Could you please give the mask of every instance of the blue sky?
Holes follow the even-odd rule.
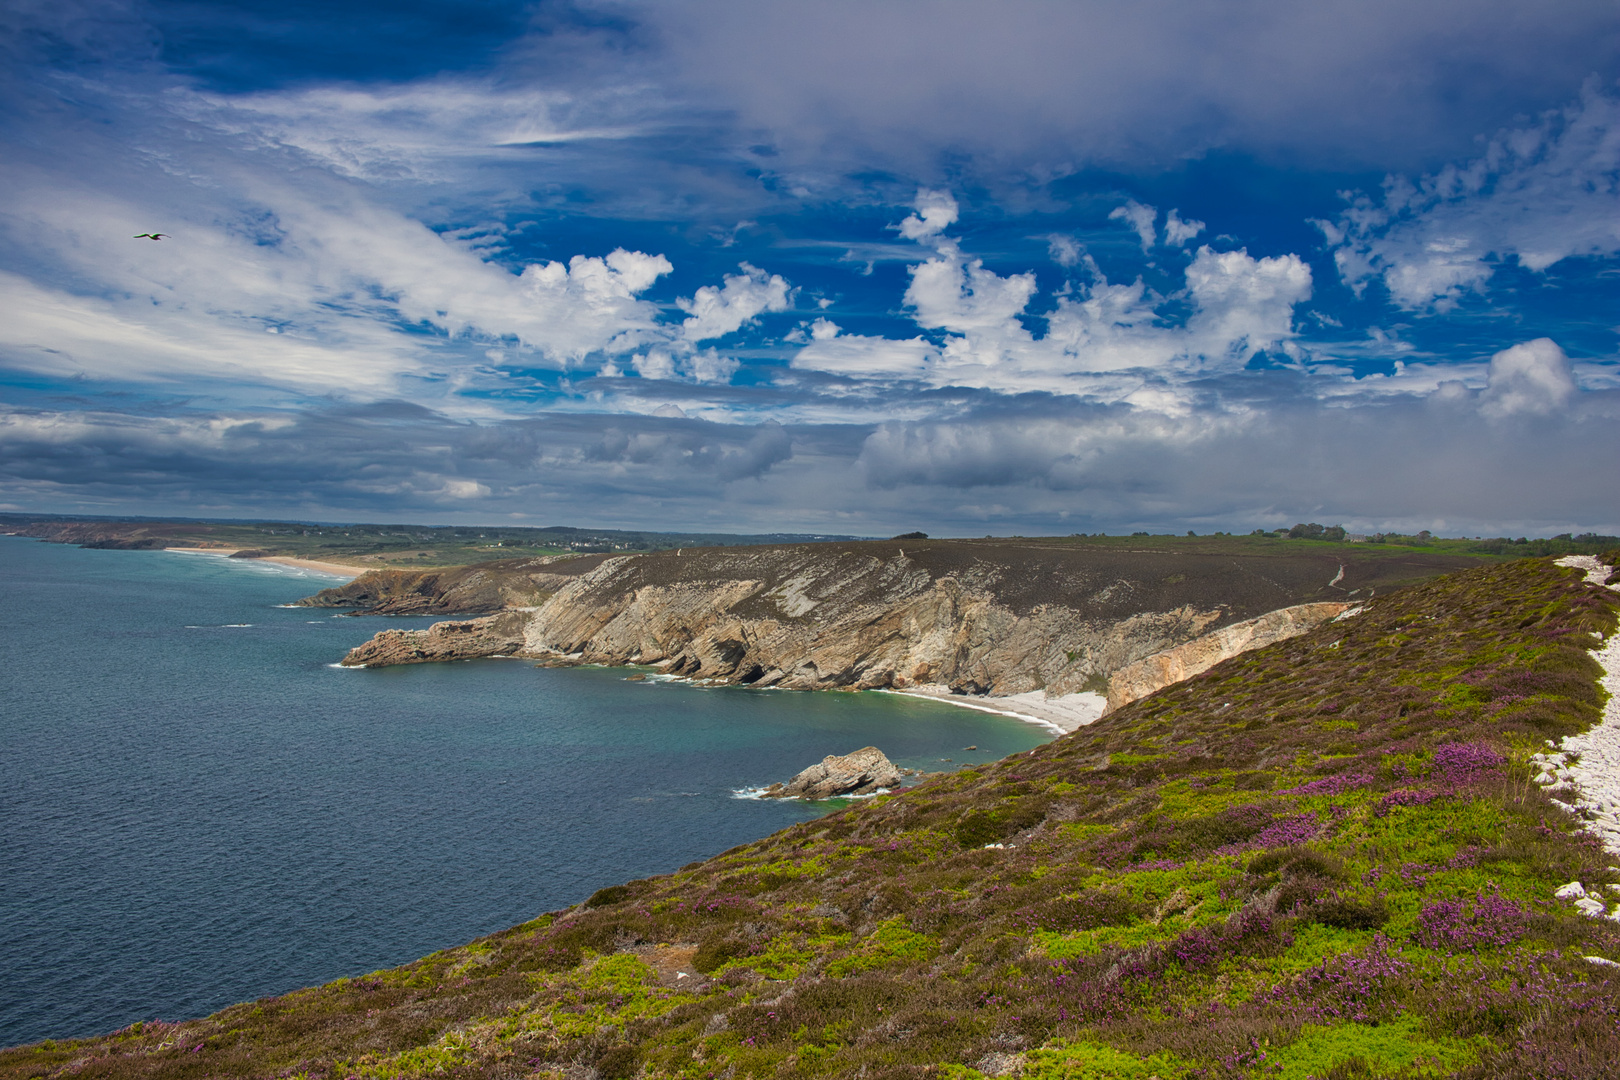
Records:
[[[21,1],[0,12],[0,506],[35,511],[839,532],[959,535],[1246,529],[1304,521],[1471,535],[1620,530],[1620,10],[1595,2],[1053,3],[345,3]]]

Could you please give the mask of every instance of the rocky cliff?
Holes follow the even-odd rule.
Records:
[[[1332,551],[1269,555],[1056,541],[903,541],[707,549],[557,561],[517,560],[448,572],[371,574],[305,602],[327,606],[353,605],[372,611],[490,610],[505,599],[507,613],[417,632],[386,631],[348,654],[345,665],[380,665],[498,654],[525,656],[550,664],[642,664],[694,679],[799,689],[945,686],[963,694],[1074,693],[1137,661],[1268,611],[1450,570],[1441,558],[1419,566],[1370,556],[1359,560]]]
[[[538,557],[491,561],[468,566],[415,570],[384,569],[369,571],[350,582],[296,602],[302,606],[351,609],[360,614],[481,614],[536,606],[585,573],[599,566],[608,555]]]
[[[1179,646],[1154,654],[1116,671],[1109,679],[1106,711],[1110,712],[1165,687],[1199,674],[1236,655],[1297,636],[1355,609],[1351,604],[1343,602],[1322,602],[1284,608],[1216,630]]]

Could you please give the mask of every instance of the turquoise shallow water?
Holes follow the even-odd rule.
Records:
[[[577,901],[601,885],[666,871],[824,811],[824,806],[735,799],[732,791],[785,778],[824,755],[874,743],[901,765],[946,769],[940,758],[984,761],[1035,746],[1050,736],[1019,721],[893,695],[770,692],[625,682],[622,669],[544,669],[504,660],[367,670],[334,669],[331,662],[383,626],[407,623],[276,607],[330,584],[330,579],[277,567],[179,553],[95,551],[0,537],[0,574],[11,602],[0,623],[0,1007],[0,1045],[111,1030],[139,1019],[199,1016],[230,1003],[404,962]]]

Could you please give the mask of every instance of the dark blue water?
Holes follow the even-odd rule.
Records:
[[[601,885],[666,871],[826,810],[809,804],[737,800],[733,790],[785,778],[826,754],[876,744],[901,765],[940,767],[939,758],[984,760],[1035,746],[1048,736],[1018,721],[892,695],[787,693],[626,682],[624,670],[546,669],[500,660],[357,671],[328,666],[388,622],[276,607],[332,583],[329,579],[263,564],[161,552],[93,551],[0,536],[0,658],[0,1045],[112,1030],[139,1019],[197,1017],[234,1002],[401,963],[578,901]]]

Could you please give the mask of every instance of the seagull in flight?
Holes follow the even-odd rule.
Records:
[[[136,234],[133,238],[146,238],[156,241],[164,238],[168,238],[168,234],[149,232],[148,233]]]

